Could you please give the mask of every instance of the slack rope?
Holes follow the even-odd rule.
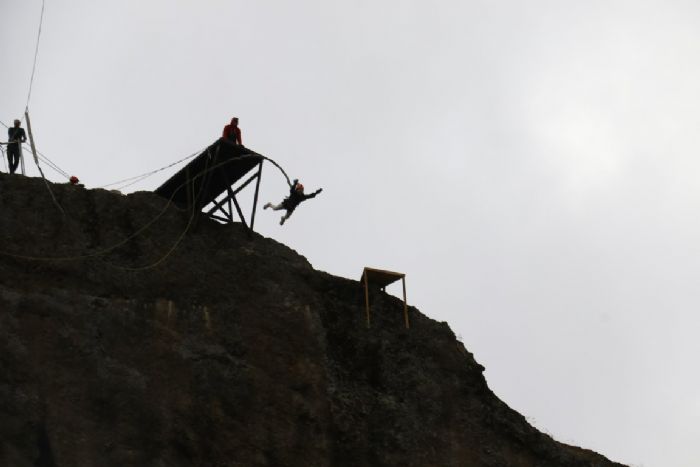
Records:
[[[191,227],[196,215],[197,210],[196,207],[196,202],[204,190],[206,183],[203,183],[199,191],[196,196],[192,192],[192,200],[191,198],[192,210],[191,215],[185,228],[171,247],[163,256],[153,263],[140,267],[127,267],[105,262],[108,265],[115,268],[133,272],[142,271],[155,268],[167,260],[180,244]],[[208,161],[207,159],[205,166],[205,169],[201,174],[207,173]],[[192,179],[192,183],[199,176],[199,174]],[[207,151],[209,154],[209,150],[207,147]]]
[[[29,135],[30,145],[32,150],[33,158],[47,189],[49,192],[54,203],[63,215],[65,216],[65,211],[56,198],[40,166],[34,141],[29,114],[27,109],[25,115]]]
[[[236,160],[229,160],[214,165],[203,171],[195,175],[188,181],[181,184],[176,188],[161,211],[153,218],[129,236],[113,245],[93,252],[79,255],[55,257],[37,256],[31,256],[18,254],[4,251],[0,251],[0,255],[22,260],[31,261],[57,262],[83,260],[102,256],[117,249],[138,236],[152,225],[165,214],[172,203],[173,199],[177,193],[191,181],[193,181],[218,168],[235,161]],[[189,222],[188,227],[178,240],[175,246],[179,244],[189,228]],[[255,157],[254,153],[243,157]],[[175,248],[170,248],[173,250],[166,254],[170,255]],[[120,266],[113,265],[115,268]],[[139,270],[137,267],[132,269]]]

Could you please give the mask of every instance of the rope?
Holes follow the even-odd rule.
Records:
[[[286,173],[280,165],[276,163],[273,159],[267,157],[259,154],[256,154],[259,156],[273,164],[276,167],[281,171],[285,178],[289,187],[293,186],[290,180],[290,179]]]
[[[119,266],[114,264],[108,263],[107,264],[113,267],[133,272],[142,271],[150,269],[155,268],[165,261],[166,261],[179,245],[189,230],[193,222],[195,215],[197,211],[194,203],[192,203],[192,212],[185,228],[181,234],[176,241],[168,251],[168,252],[159,259],[153,263],[142,267],[129,267]]]
[[[70,179],[70,175],[59,167],[45,156],[37,150],[37,152],[39,159],[46,163],[50,168],[60,175],[64,177],[68,180]]]
[[[176,193],[190,182],[186,181],[178,186],[173,192],[163,209],[152,219],[132,234],[121,241],[109,247],[90,253],[80,255],[57,257],[35,256],[21,255],[4,251],[0,251],[0,255],[28,261],[72,261],[92,258],[106,254],[122,246],[140,234],[156,222],[159,218],[163,216],[171,204]],[[207,173],[225,165],[240,159],[259,156],[256,154],[248,154],[232,160],[228,160],[214,165],[194,176],[191,181],[203,176]],[[188,226],[176,243],[175,248],[189,229],[189,222]],[[171,254],[172,251],[166,254]]]
[[[33,83],[35,74],[36,67],[39,48],[41,34],[43,21],[44,12],[45,4],[45,0],[42,0],[42,5],[39,25],[34,58],[32,71],[29,85],[29,89],[26,103],[25,110],[28,109],[29,104],[31,96],[32,88]]]
[[[243,155],[238,158],[244,158],[254,156],[256,156],[268,161],[269,162],[279,169],[285,178],[289,187],[293,186],[287,174],[284,170],[277,162],[270,158],[261,154],[257,153],[253,151],[250,151],[250,154]]]
[[[114,264],[108,263],[107,264],[115,268],[121,269],[134,272],[142,271],[154,268],[166,261],[179,245],[189,230],[195,217],[196,211],[196,201],[204,190],[205,184],[202,184],[196,198],[193,193],[192,200],[192,212],[185,228],[171,248],[158,260],[148,265],[134,268],[130,267],[119,266]],[[269,161],[278,168],[282,172],[290,186],[289,179],[284,170],[273,160],[256,153],[251,153],[251,154],[240,156],[234,160],[239,160],[245,158],[257,156]],[[203,172],[192,179],[193,180],[202,174],[208,172],[206,168],[208,164],[209,159],[208,157],[204,172]],[[174,193],[178,191],[182,186],[182,185],[176,189]],[[222,165],[230,161],[230,160],[220,164]],[[218,163],[215,167],[219,167]]]
[[[38,169],[47,189],[49,192],[54,203],[65,217],[65,211],[56,198],[39,164],[39,161],[37,155],[31,127],[31,123],[29,115],[28,110],[25,110],[25,115],[29,134],[29,138],[32,152],[35,163]]]
[[[155,268],[168,259],[179,245],[191,227],[197,211],[196,206],[196,201],[202,193],[205,187],[205,183],[203,183],[196,197],[193,192],[191,201],[192,207],[192,212],[185,228],[171,247],[160,259],[148,265],[140,267],[130,267],[120,266],[110,263],[106,263],[115,268],[135,272],[142,271]],[[205,169],[202,173],[208,172],[207,168],[208,166],[209,158],[208,158],[205,165]],[[196,176],[191,180],[193,181],[199,176]],[[180,186],[173,194],[179,190]]]
[[[70,175],[59,167],[52,161],[46,156],[44,154],[37,150],[37,153],[40,159],[44,162],[57,173],[64,177],[68,180],[70,179]],[[27,150],[32,150],[25,142],[22,146]],[[5,122],[0,121],[0,124],[9,130],[9,126],[4,123]],[[7,144],[5,143],[0,143],[1,144]]]
[[[203,148],[187,156],[161,168],[150,171],[143,174],[131,177],[124,179],[98,187],[104,189],[111,186],[118,185],[125,182],[129,182],[133,180],[138,179],[137,180],[122,187],[117,189],[122,189],[127,187],[133,184],[143,180],[159,172],[174,166],[178,164],[194,157],[204,151],[207,148]]]
[[[38,169],[47,189],[49,192],[54,203],[64,216],[65,216],[65,211],[56,198],[49,184],[44,175],[43,171],[40,166],[38,162],[38,159],[35,159],[35,162]]]
[[[126,182],[126,184],[120,186],[115,189],[121,190],[146,179],[153,175],[194,157],[203,152],[205,148],[203,148],[185,157],[163,167],[138,175],[104,185],[96,188],[106,189],[111,186],[119,185]],[[290,179],[282,167],[272,159],[257,153],[251,151],[251,154],[242,156],[241,157],[255,156],[260,157],[268,161],[280,170],[287,182],[288,186],[292,186]]]
[[[58,257],[52,257],[30,256],[0,251],[0,255],[31,261],[72,261],[92,258],[106,254],[122,246],[134,238],[135,238],[152,225],[161,217],[163,216],[172,203],[172,200],[179,189],[186,184],[183,184],[175,190],[161,211],[153,218],[137,230],[132,234],[121,241],[109,247],[91,253],[79,255]]]

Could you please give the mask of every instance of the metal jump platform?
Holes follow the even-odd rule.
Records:
[[[262,168],[264,157],[240,145],[235,145],[220,138],[155,190],[157,194],[179,205],[205,212],[208,217],[224,223],[234,223],[234,211],[238,218],[251,232],[254,226]],[[253,204],[250,216],[250,223],[247,222],[236,196],[253,181],[256,181]],[[247,176],[241,184],[237,183]]]

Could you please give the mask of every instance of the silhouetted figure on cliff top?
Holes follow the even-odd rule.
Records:
[[[20,127],[21,121],[15,118],[14,122],[14,126],[8,129],[8,134],[7,155],[10,173],[14,175],[20,162],[21,152],[21,144],[26,141],[26,135],[24,129]]]

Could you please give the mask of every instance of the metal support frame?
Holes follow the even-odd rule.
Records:
[[[259,190],[262,173],[263,160],[257,166],[257,171],[238,187],[234,191],[231,187],[227,188],[226,196],[220,199],[212,201],[213,207],[206,212],[207,216],[224,223],[231,223],[235,222],[233,211],[234,207],[239,220],[248,230],[252,232],[254,225],[259,195]],[[253,181],[256,181],[253,204],[250,219],[250,226],[247,222],[236,196]]]

